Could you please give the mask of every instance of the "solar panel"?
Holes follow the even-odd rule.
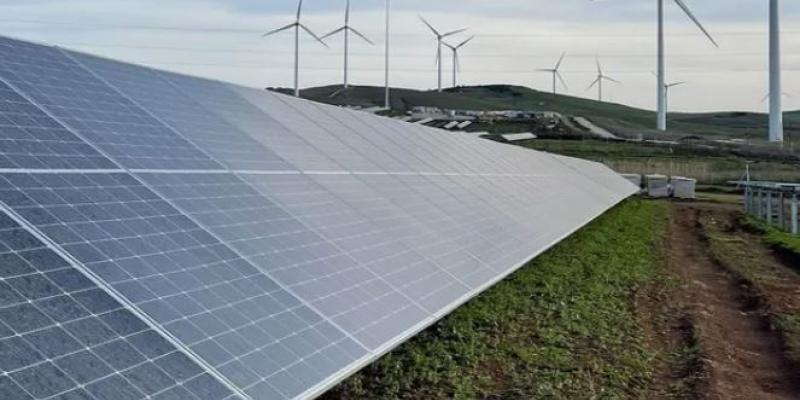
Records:
[[[115,164],[100,154],[87,143],[77,137],[59,124],[0,80],[0,151],[0,168],[53,169],[111,169],[116,168]]]
[[[246,133],[298,169],[306,171],[335,171],[343,169],[328,156],[319,151],[314,145],[299,137],[292,127],[288,127],[280,123],[237,94],[232,86],[223,83],[167,73],[160,74],[181,90],[235,127]]]
[[[300,383],[314,384],[366,354],[364,349],[206,231],[128,174],[2,174],[2,201],[28,220],[125,299],[159,324],[186,347],[248,393],[283,393],[282,397],[291,398],[303,392]],[[323,358],[319,365],[307,365],[309,357]]]
[[[0,37],[0,370],[0,398],[54,400],[58,399],[243,400],[313,398],[432,323],[637,190],[603,165],[518,148],[239,86],[175,74]]]
[[[50,114],[124,167],[138,169],[208,169],[219,168],[218,164],[133,103],[63,54],[59,49],[35,45],[0,37],[0,78],[26,95]]]
[[[0,398],[17,400],[38,399],[87,399],[92,400],[117,399],[239,399],[234,393],[92,281],[6,214],[0,213],[0,326],[0,362],[3,372],[0,376]]]
[[[69,52],[70,56],[93,71],[99,76],[184,137],[188,139],[219,162],[231,169],[252,170],[289,170],[294,168],[258,142],[225,121],[181,92],[156,72],[149,69],[79,53]]]

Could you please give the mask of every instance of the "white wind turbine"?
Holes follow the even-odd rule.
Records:
[[[458,73],[460,70],[460,62],[459,55],[458,51],[464,46],[473,40],[475,37],[474,35],[463,41],[457,45],[453,46],[445,42],[442,43],[451,50],[453,54],[453,88],[457,87],[458,80],[457,77]]]
[[[769,92],[770,104],[769,138],[769,142],[782,143],[784,140],[783,112],[782,105],[781,64],[780,29],[779,0],[770,0],[769,8],[770,22],[769,30],[770,76],[770,88]]]
[[[442,92],[442,51],[443,39],[450,36],[463,32],[467,30],[466,28],[459,29],[454,31],[448,32],[442,34],[437,30],[429,23],[422,17],[420,15],[420,19],[433,33],[437,39],[437,52],[436,59],[438,66],[438,92]]]
[[[349,88],[349,37],[351,32],[373,46],[375,44],[364,35],[350,25],[350,0],[347,0],[345,14],[345,25],[327,34],[322,37],[323,40],[327,38],[340,33],[344,33],[344,81],[343,85],[344,89]]]
[[[299,80],[299,66],[300,62],[299,45],[300,31],[301,29],[305,31],[311,36],[326,47],[328,47],[320,38],[301,22],[301,16],[303,0],[299,0],[295,22],[285,26],[263,34],[262,37],[266,37],[280,32],[294,28],[295,38],[294,70],[294,96],[300,97]]]
[[[657,39],[658,43],[657,78],[658,81],[657,88],[658,93],[657,98],[658,109],[657,124],[657,129],[663,131],[667,129],[666,81],[665,45],[664,32],[664,0],[657,0],[658,4],[658,35]],[[715,40],[690,10],[683,0],[673,0],[683,11],[697,26],[714,45],[714,46],[719,47]]]
[[[689,83],[685,81],[677,81],[679,82],[665,83],[664,87],[665,103],[668,112],[669,110],[669,91],[674,87],[680,86]],[[654,72],[653,74],[657,79],[657,76]]]
[[[568,89],[568,87],[560,73],[560,68],[566,56],[566,52],[564,52],[559,59],[554,68],[550,69],[538,69],[537,72],[544,72],[551,73],[552,75],[553,94],[557,94],[557,84],[559,80],[565,89]]]
[[[603,73],[601,64],[600,63],[599,58],[596,59],[597,71],[598,74],[596,78],[592,83],[586,90],[591,90],[594,86],[598,86],[598,98],[601,103],[603,100],[603,82],[604,80],[615,83],[621,84],[621,82],[608,76]]]

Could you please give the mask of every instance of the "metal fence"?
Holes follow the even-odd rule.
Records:
[[[764,220],[767,224],[790,232],[794,234],[799,234],[798,205],[800,198],[800,184],[771,182],[751,182],[737,182],[745,188],[745,211],[749,214]]]

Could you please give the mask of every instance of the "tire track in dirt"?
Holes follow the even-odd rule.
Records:
[[[669,232],[667,238],[667,250],[668,268],[684,280],[685,303],[694,323],[709,380],[702,396],[709,399],[800,399],[800,385],[797,379],[798,375],[784,355],[780,338],[773,332],[749,289],[714,262],[710,256],[698,221],[701,215],[707,213],[722,213],[723,217],[734,211],[717,205],[685,204],[672,204]]]

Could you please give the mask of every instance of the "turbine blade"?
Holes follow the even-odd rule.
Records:
[[[467,28],[464,28],[457,30],[445,33],[446,34],[441,35],[442,38],[448,37],[456,34],[461,33],[469,29]]]
[[[762,104],[766,102],[769,98],[770,96],[769,92],[767,95],[765,95],[761,101]]]
[[[449,44],[449,43],[442,41],[442,46],[443,44],[446,48],[447,47],[453,51],[456,51],[457,49],[457,47]]]
[[[556,72],[555,70],[551,69],[537,69],[534,71],[539,72],[543,72],[552,73]]]
[[[681,81],[679,82],[677,82],[669,84],[668,87],[674,87],[683,85],[689,82]]]
[[[619,84],[621,84],[623,83],[619,81],[610,77],[606,76],[602,76],[602,79],[605,79],[611,82]]]
[[[345,28],[348,29],[356,35],[361,38],[365,41],[372,45],[374,45],[376,44],[364,35],[354,28],[350,27]]]
[[[590,90],[594,87],[601,81],[601,77],[599,77],[594,81],[593,81],[591,85],[588,87],[587,87],[586,91]]]
[[[714,45],[715,47],[719,47],[718,43],[715,40],[711,35],[692,12],[689,8],[684,2],[683,0],[674,0],[675,2],[687,15],[697,26]]]
[[[473,40],[473,39],[477,36],[473,35],[456,46],[457,50],[458,49],[464,46]]]
[[[596,62],[597,70],[599,75],[602,75],[602,68],[599,59],[599,57],[596,57]]]
[[[299,0],[298,5],[298,7],[296,17],[296,22],[299,22],[301,17],[302,8],[303,2],[303,0]]]
[[[268,32],[262,35],[262,37],[266,37],[283,31],[289,29],[293,28],[298,25],[296,22],[285,26]]]
[[[348,28],[345,27],[341,27],[319,38],[323,40],[326,39],[328,39],[327,38],[337,34]]]
[[[558,71],[566,55],[566,52],[563,52],[554,69],[557,71]]]
[[[569,88],[562,76],[558,71],[554,71],[554,72],[556,75],[561,84],[563,85],[564,89],[569,90]]]
[[[349,25],[350,17],[350,0],[347,0],[346,7],[345,21],[345,25]]]
[[[305,31],[316,40],[327,48],[329,47],[325,42],[312,31],[309,28],[302,24],[297,24]]]
[[[419,19],[438,37],[440,36],[439,32],[426,20],[421,16],[419,16]]]

